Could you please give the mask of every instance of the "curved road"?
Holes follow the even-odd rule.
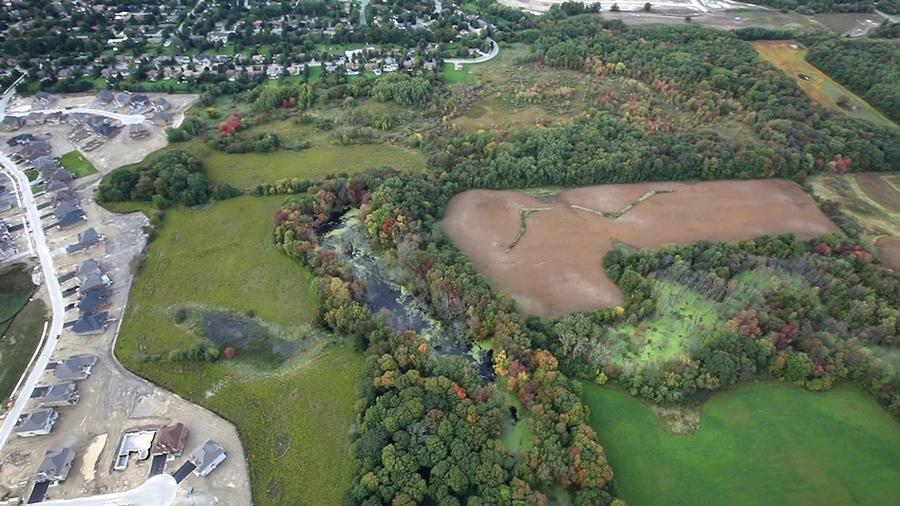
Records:
[[[2,450],[11,434],[15,424],[25,407],[40,377],[43,373],[54,351],[63,328],[65,307],[51,253],[46,241],[44,231],[32,191],[26,175],[4,154],[0,152],[0,164],[3,170],[12,180],[26,212],[31,234],[29,240],[34,242],[34,248],[40,260],[41,268],[51,303],[52,315],[48,337],[40,354],[34,362],[33,366],[17,395],[13,405],[0,424],[0,450]]]
[[[177,484],[174,478],[168,474],[160,474],[152,477],[136,488],[127,491],[95,496],[86,497],[64,500],[53,500],[39,503],[43,506],[169,506],[174,502],[177,492]]]
[[[499,45],[494,40],[489,38],[491,45],[491,49],[488,53],[484,53],[477,58],[472,59],[470,58],[451,58],[443,59],[444,63],[457,64],[475,64],[487,62],[497,56],[499,52]]]

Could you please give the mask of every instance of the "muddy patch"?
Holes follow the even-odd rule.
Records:
[[[693,406],[661,406],[650,404],[650,408],[660,422],[668,432],[677,435],[692,435],[698,430],[700,423],[700,408]]]
[[[266,487],[266,496],[271,500],[277,503],[281,499],[282,495],[282,481],[278,479],[274,479],[269,481]]]
[[[180,308],[176,310],[181,326],[191,329],[193,333],[213,344],[224,353],[226,358],[256,358],[268,360],[280,361],[291,358],[313,346],[315,340],[301,331],[289,332],[270,326],[252,315],[245,315],[230,311],[206,308]]]

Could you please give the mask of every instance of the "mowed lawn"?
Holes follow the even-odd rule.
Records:
[[[810,393],[788,385],[767,384],[749,386],[716,395],[702,408],[700,429],[692,437],[668,434],[645,404],[621,391],[589,384],[584,387],[584,399],[591,409],[591,422],[615,472],[618,493],[631,505],[762,505],[785,504],[798,505],[895,504],[900,494],[900,424],[857,386],[845,383],[826,393]]]
[[[76,149],[60,156],[58,159],[61,165],[72,173],[77,178],[84,177],[96,173],[97,170],[90,161],[84,158]]]
[[[350,425],[353,421],[354,406],[363,354],[340,349],[321,356],[306,367],[275,376],[239,383],[231,382],[205,403],[211,408],[237,424],[249,460],[254,503],[260,505],[301,504],[309,506],[328,506],[340,504],[343,494],[350,488],[352,477],[352,461],[348,455]]]
[[[816,102],[833,111],[842,112],[852,117],[864,119],[885,125],[897,127],[892,121],[880,113],[863,99],[832,79],[826,74],[809,63],[805,59],[807,52],[806,48],[799,46],[795,49],[791,47],[792,41],[754,41],[752,44],[761,57],[781,69],[790,77],[795,80],[800,88]],[[847,97],[853,109],[844,109],[837,104],[837,100],[842,95]],[[801,73],[809,79],[800,78]]]

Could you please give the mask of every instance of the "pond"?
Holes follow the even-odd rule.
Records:
[[[456,355],[464,357],[479,370],[479,374],[488,381],[493,377],[490,350],[474,350],[470,343],[465,342],[462,325],[458,322],[447,325],[432,317],[427,303],[413,294],[403,286],[404,271],[392,262],[376,255],[360,223],[358,211],[354,209],[345,214],[341,220],[323,232],[320,242],[323,247],[335,251],[364,289],[364,303],[372,313],[382,316],[389,327],[398,332],[411,330],[426,338],[431,345],[430,350],[443,355]]]

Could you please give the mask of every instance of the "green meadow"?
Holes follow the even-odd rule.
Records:
[[[880,505],[895,504],[900,494],[900,425],[867,394],[854,384],[842,384],[825,393],[811,393],[792,386],[777,384],[762,384],[742,387],[714,395],[701,409],[701,422],[696,433],[687,437],[668,433],[645,403],[614,388],[585,385],[583,397],[591,412],[590,420],[616,474],[616,491],[629,505],[840,505],[853,504]]]

